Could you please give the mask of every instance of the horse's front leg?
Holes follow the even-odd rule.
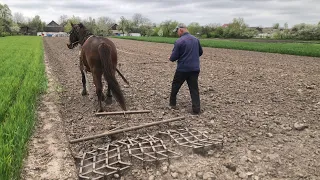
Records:
[[[83,69],[81,72],[82,76],[82,81],[83,87],[81,95],[82,93],[82,96],[88,95],[87,89],[86,86],[86,73]]]
[[[88,95],[87,89],[86,86],[86,82],[87,84],[86,79],[86,73],[84,69],[83,63],[81,63],[83,61],[80,61],[80,70],[82,75],[82,82],[83,86],[82,93],[81,92],[82,96]]]

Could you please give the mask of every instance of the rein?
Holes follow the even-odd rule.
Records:
[[[79,41],[77,41],[70,44],[74,47],[74,45],[79,43]]]
[[[76,45],[74,44],[79,44],[80,42],[81,41],[77,41],[70,44],[74,47]],[[95,35],[90,35],[85,41],[82,46],[88,41],[86,40],[88,40],[93,36]]]

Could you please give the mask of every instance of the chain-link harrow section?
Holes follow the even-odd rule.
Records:
[[[144,167],[146,162],[158,162],[164,160],[168,160],[172,158],[177,158],[182,156],[175,152],[168,149],[165,145],[162,140],[153,136],[148,135],[144,137],[128,138],[122,140],[116,141],[112,144],[108,144],[105,148],[99,148],[93,151],[87,152],[82,157],[80,165],[79,176],[80,179],[89,179],[95,180],[106,179],[111,176],[115,174],[121,174],[125,170],[131,167],[134,159],[142,161]],[[123,158],[127,161],[130,161],[130,163],[122,161]]]
[[[127,139],[120,141],[116,142],[119,144],[122,144],[126,146],[128,152],[132,163],[134,158],[139,160],[143,162],[143,167],[145,162],[158,162],[164,160],[168,160],[168,161],[172,158],[176,158],[181,157],[181,155],[175,152],[168,149],[165,145],[162,140],[153,136],[147,135],[149,136],[142,137],[138,137],[134,139]]]
[[[215,139],[211,139],[203,133],[199,131],[198,130],[185,128],[186,129],[170,130],[163,132],[159,132],[159,135],[166,135],[168,136],[178,144],[178,145],[191,148],[196,149],[202,148],[215,146],[220,145],[222,148],[223,144],[223,141],[221,140]]]
[[[85,153],[81,161],[79,173],[79,178],[82,179],[99,180],[106,179],[111,176],[117,173],[117,174],[121,174],[121,172],[129,168],[130,168],[131,164],[126,162],[121,161],[121,151],[120,153],[121,147],[118,145],[108,145],[104,148],[99,148],[96,150],[89,152]]]

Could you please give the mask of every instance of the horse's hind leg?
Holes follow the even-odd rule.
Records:
[[[102,105],[102,101],[104,101],[104,96],[102,90],[103,88],[101,78],[102,80],[102,73],[98,73],[93,71],[92,73],[95,86],[96,86],[96,93],[98,97],[98,103],[99,107],[98,112],[102,112],[103,110]]]
[[[105,102],[107,103],[105,104],[112,104],[112,96],[110,86],[108,82],[107,95],[106,94],[107,97]]]

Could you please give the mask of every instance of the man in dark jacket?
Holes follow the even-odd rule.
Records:
[[[170,99],[170,105],[172,108],[176,108],[176,97],[178,92],[184,81],[188,81],[187,82],[189,89],[192,102],[192,110],[194,114],[200,114],[200,101],[198,83],[198,78],[200,70],[200,63],[199,58],[203,53],[202,48],[198,39],[190,34],[189,33],[186,26],[184,24],[180,24],[175,28],[174,32],[178,33],[180,38],[175,42],[173,50],[169,60],[173,62],[177,60],[177,68],[173,79],[171,92]]]

